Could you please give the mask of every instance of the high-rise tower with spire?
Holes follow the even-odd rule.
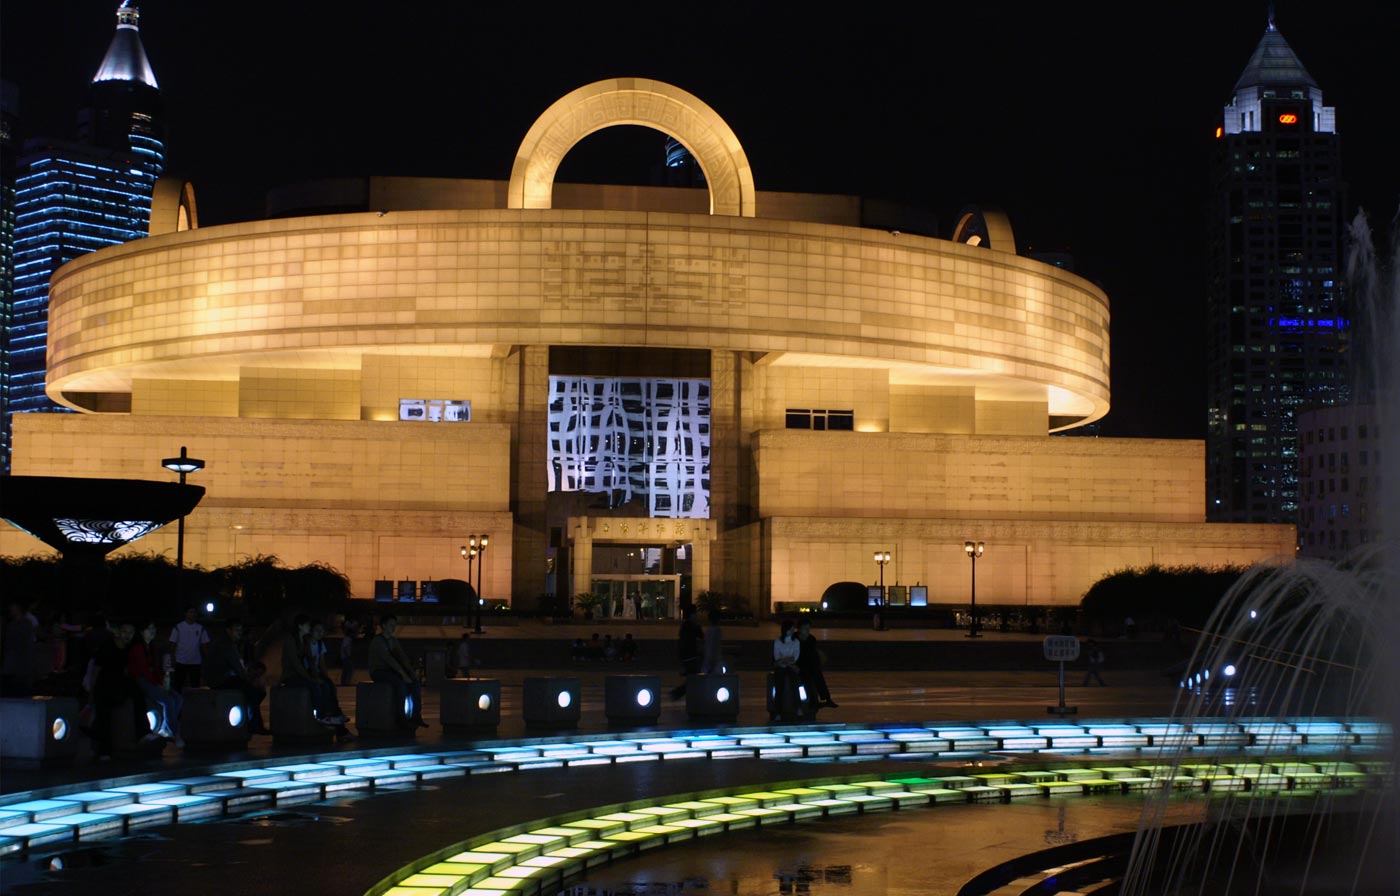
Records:
[[[1210,520],[1229,522],[1296,523],[1299,500],[1296,412],[1302,408],[1347,401],[1349,320],[1341,281],[1345,203],[1335,109],[1323,104],[1323,92],[1275,26],[1271,15],[1268,27],[1233,90],[1218,127],[1210,249],[1212,257],[1208,299],[1208,364],[1207,509]]]
[[[37,138],[26,141],[15,178],[13,249],[14,276],[12,301],[6,302],[4,356],[0,358],[4,405],[0,410],[0,460],[9,472],[11,420],[14,413],[61,410],[45,394],[46,352],[50,276],[63,264],[98,249],[146,236],[154,184],[165,166],[158,84],[139,35],[139,10],[127,0],[118,8],[116,31],[90,86],[91,105],[79,115],[78,141]]]

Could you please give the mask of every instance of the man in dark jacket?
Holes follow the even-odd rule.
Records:
[[[822,671],[822,662],[817,639],[811,633],[811,622],[805,619],[800,623],[798,634],[800,649],[797,665],[801,679],[813,698],[825,707],[835,708],[839,705],[832,699]]]
[[[672,700],[678,700],[685,696],[686,690],[685,677],[700,672],[702,658],[701,647],[703,632],[696,620],[696,608],[691,604],[684,608],[678,636],[678,654],[682,669],[683,682],[671,692]]]
[[[229,618],[224,625],[223,632],[211,641],[202,666],[202,679],[213,689],[230,689],[242,691],[250,712],[253,734],[270,734],[264,723],[261,706],[267,691],[258,683],[257,678],[247,667],[242,657],[240,647],[244,628],[238,618]]]

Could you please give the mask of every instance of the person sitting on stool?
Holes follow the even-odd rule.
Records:
[[[389,683],[395,686],[396,697],[401,700],[405,693],[411,696],[413,701],[413,713],[409,722],[419,727],[429,727],[421,717],[422,707],[421,685],[413,671],[412,665],[396,638],[397,620],[393,614],[385,614],[381,619],[381,633],[371,640],[369,652],[369,668],[372,681],[379,683]]]

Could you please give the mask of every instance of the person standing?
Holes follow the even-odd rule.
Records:
[[[422,702],[421,685],[407,656],[396,638],[397,620],[393,614],[385,614],[381,620],[381,633],[371,640],[369,655],[369,667],[371,678],[374,682],[394,684],[399,700],[405,694],[412,696],[412,717],[409,721],[419,727],[429,727],[422,717]]]
[[[1105,656],[1097,641],[1091,638],[1084,643],[1084,653],[1088,667],[1082,684],[1083,688],[1089,686],[1091,678],[1097,681],[1100,686],[1106,686],[1101,676],[1101,670],[1105,661]]]
[[[471,655],[469,634],[464,632],[457,643],[453,652],[453,664],[457,676],[471,678]]]
[[[703,652],[700,672],[703,674],[720,674],[725,672],[722,650],[722,633],[720,625],[720,610],[716,608],[708,611],[707,616],[707,625],[704,631]]]
[[[683,682],[671,691],[671,699],[678,700],[686,695],[686,677],[700,672],[702,659],[701,652],[702,631],[696,620],[696,609],[693,604],[684,607],[678,635],[678,654],[682,669]]]
[[[353,651],[354,636],[355,630],[353,623],[347,618],[343,624],[339,650],[339,655],[341,671],[340,676],[340,686],[346,686],[352,685],[354,672]]]
[[[824,707],[836,708],[838,704],[832,700],[823,672],[821,655],[816,637],[811,632],[811,622],[804,618],[798,627],[799,655],[797,664],[800,675],[810,694]]]
[[[186,609],[184,619],[172,629],[170,641],[174,649],[174,663],[172,679],[172,689],[180,693],[186,686],[199,688],[201,681],[201,670],[205,651],[211,639],[206,629],[198,620],[198,609],[192,606]]]

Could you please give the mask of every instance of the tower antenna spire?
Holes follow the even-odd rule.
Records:
[[[1275,21],[1275,6],[1273,0],[1268,3],[1268,30],[1272,31],[1276,30]]]

